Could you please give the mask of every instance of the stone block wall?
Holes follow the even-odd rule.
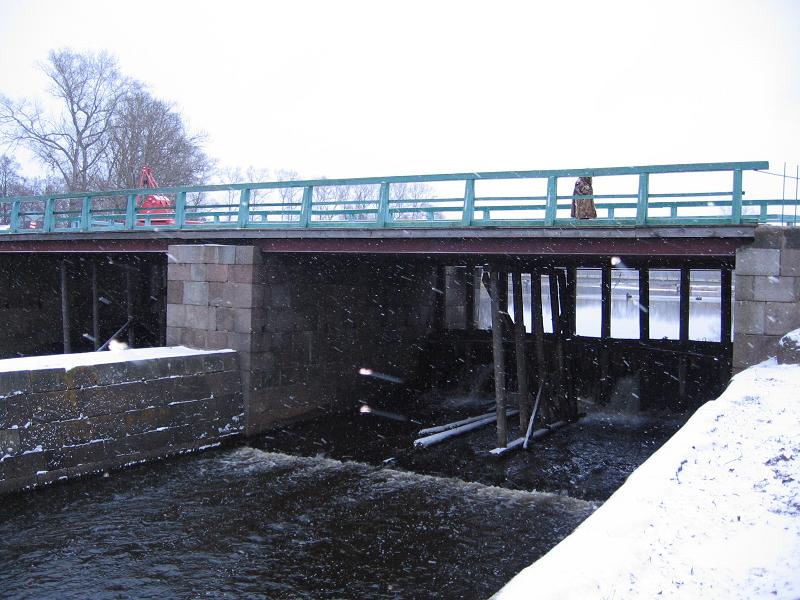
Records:
[[[777,354],[779,338],[800,326],[800,228],[758,227],[754,243],[737,251],[735,273],[733,371],[737,372]]]
[[[247,434],[255,434],[277,423],[331,411],[358,399],[351,396],[363,380],[359,375],[360,367],[388,372],[409,381],[416,377],[422,344],[414,344],[429,331],[434,310],[433,267],[422,263],[366,256],[263,254],[258,248],[242,246],[195,246],[170,246],[169,252],[167,323],[167,341],[199,348],[232,348],[239,352]]]
[[[217,445],[226,437],[238,435],[243,428],[243,410],[237,354],[231,351],[200,353],[180,349],[163,349],[157,358],[148,349],[101,354],[102,364],[81,364],[99,355],[92,353],[0,361],[0,494],[182,452]]]

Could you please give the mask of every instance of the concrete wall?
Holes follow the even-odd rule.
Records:
[[[435,293],[433,289],[434,268],[429,264],[402,259],[357,256],[265,254],[252,246],[170,246],[168,279],[167,344],[181,344],[199,348],[232,348],[240,353],[247,433],[254,434],[280,422],[339,409],[358,399],[352,396],[364,382],[358,371],[363,367],[396,375],[410,382],[417,378],[422,346],[416,342],[430,331]]]
[[[735,281],[733,369],[735,373],[777,354],[778,340],[784,335],[800,326],[800,228],[758,227],[753,245],[738,249],[736,256]]]
[[[226,437],[239,434],[243,428],[243,406],[240,388],[238,356],[233,352],[193,353],[184,349],[160,349],[156,358],[151,350],[80,354],[0,361],[0,493],[7,492],[216,444]],[[100,364],[81,364],[81,359],[92,359],[111,361]]]

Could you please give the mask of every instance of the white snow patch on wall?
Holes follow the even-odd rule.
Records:
[[[79,366],[104,364],[144,360],[220,353],[221,352],[235,352],[231,349],[219,350],[200,350],[179,346],[165,347],[134,349],[119,351],[90,352],[5,359],[0,360],[0,372],[26,371],[30,370],[62,368],[66,371]]]
[[[645,598],[800,598],[800,382],[800,365],[779,365],[772,359],[738,374],[721,397],[702,406],[680,431],[628,478],[627,482],[573,533],[541,559],[520,573],[494,597],[501,600],[526,599]]]

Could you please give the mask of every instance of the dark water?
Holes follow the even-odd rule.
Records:
[[[380,406],[425,422],[421,424],[359,414],[357,401],[350,412],[276,430],[244,446],[203,453],[0,499],[0,598],[486,598],[566,536],[624,481],[625,477],[671,435],[686,418],[661,415],[627,416],[597,413],[540,441],[531,450],[500,459],[487,455],[496,442],[493,426],[428,449],[415,451],[411,445],[419,428],[483,412],[486,398],[439,398],[409,403],[401,399]]]
[[[484,598],[563,538],[593,510],[593,504],[561,496],[507,490],[451,479],[434,478],[328,459],[295,457],[240,447],[130,470],[102,479],[93,479],[4,499],[0,519],[0,589],[4,598]]]

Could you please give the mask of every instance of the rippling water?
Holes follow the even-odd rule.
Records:
[[[21,495],[5,497],[0,508],[0,587],[5,598],[485,598],[559,541],[596,508],[595,504],[564,496],[518,491],[322,458],[298,457],[243,447],[187,457]]]

